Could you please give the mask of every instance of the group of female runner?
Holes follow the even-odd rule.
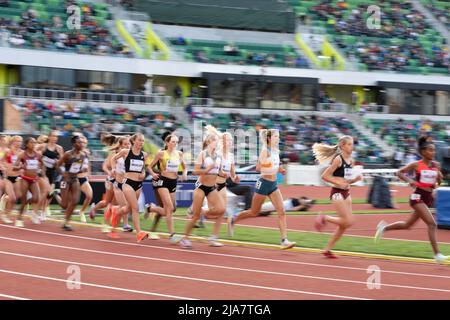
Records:
[[[79,200],[81,189],[85,193],[86,199],[85,204],[80,211],[80,216],[84,217],[83,213],[92,198],[92,189],[87,178],[90,171],[89,152],[87,148],[87,139],[81,135],[74,135],[71,139],[73,148],[66,152],[57,144],[58,132],[53,130],[48,136],[41,136],[36,139],[30,136],[24,139],[20,136],[0,136],[0,155],[1,173],[0,188],[2,195],[0,202],[0,218],[3,223],[10,224],[14,223],[15,227],[24,227],[23,216],[26,205],[32,205],[31,222],[36,225],[46,220],[46,216],[50,215],[49,205],[54,197],[65,211],[65,219],[62,227],[66,230],[73,230],[69,223],[72,214]],[[19,212],[14,222],[11,218],[11,212],[18,199],[20,202]]]
[[[143,231],[140,226],[139,207],[138,202],[146,174],[151,174],[153,187],[158,204],[147,203],[145,217],[153,212],[158,219],[165,216],[170,242],[179,243],[184,249],[193,247],[189,237],[196,223],[202,216],[215,221],[208,241],[211,246],[218,247],[224,245],[217,241],[227,202],[226,178],[238,183],[240,179],[236,174],[233,152],[233,137],[228,133],[221,133],[212,126],[207,126],[202,149],[196,158],[192,174],[198,177],[193,194],[193,205],[188,209],[189,217],[183,235],[175,234],[173,214],[176,210],[176,193],[179,171],[183,172],[180,180],[187,180],[187,167],[182,152],[177,149],[179,138],[173,133],[167,133],[164,137],[164,148],[158,151],[151,161],[143,148],[145,140],[143,135],[139,133],[129,136],[102,135],[101,141],[109,147],[109,154],[102,165],[106,175],[104,200],[92,205],[89,214],[93,220],[98,209],[106,208],[104,230],[110,238],[119,238],[115,228],[123,218],[123,231],[134,231],[128,224],[128,214],[131,213],[138,243],[147,238],[160,239],[156,233]],[[11,211],[18,198],[21,204],[15,223],[16,227],[23,227],[22,214],[27,203],[32,205],[31,221],[36,224],[44,220],[50,202],[54,197],[65,211],[64,230],[72,230],[69,221],[79,199],[81,190],[86,196],[80,211],[80,221],[87,221],[84,214],[92,199],[92,189],[88,180],[90,172],[90,154],[87,148],[87,139],[81,135],[71,137],[72,149],[66,152],[57,144],[58,132],[52,131],[48,137],[28,138],[0,136],[0,160],[2,176],[0,188],[3,193],[0,203],[0,219],[5,223],[11,223]],[[335,206],[337,217],[320,215],[316,218],[315,227],[320,232],[327,223],[335,224],[337,228],[322,253],[327,258],[336,258],[331,249],[354,222],[350,186],[363,179],[361,175],[355,176],[353,169],[353,137],[343,135],[335,146],[319,143],[313,144],[313,152],[319,164],[330,163],[320,178],[332,185],[330,199]],[[436,223],[429,209],[433,206],[433,190],[443,182],[439,163],[434,161],[435,149],[433,142],[421,137],[418,142],[418,150],[422,159],[399,169],[398,176],[414,188],[410,203],[415,212],[407,221],[387,224],[383,221],[378,225],[375,238],[377,243],[385,231],[410,228],[420,218],[427,224],[429,237],[437,263],[449,259],[439,252],[436,237]],[[228,215],[228,235],[233,236],[233,228],[239,221],[259,215],[266,199],[270,200],[272,209],[277,212],[280,235],[280,247],[288,250],[297,244],[287,239],[286,210],[281,192],[277,184],[278,173],[285,174],[285,169],[281,166],[278,146],[280,137],[277,129],[262,129],[260,133],[261,148],[256,167],[261,174],[256,183],[251,208],[236,215]],[[407,177],[406,172],[415,171],[416,181]],[[56,190],[59,175],[61,179],[59,185],[61,198]]]

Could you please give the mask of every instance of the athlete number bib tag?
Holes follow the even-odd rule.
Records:
[[[45,156],[41,158],[43,159],[42,160],[45,166],[45,167],[50,168],[54,168],[56,161],[55,159],[51,159]]]
[[[421,199],[421,195],[419,194],[412,193],[410,198],[411,200],[415,200],[416,201]]]
[[[341,193],[334,193],[332,196],[332,200],[339,201],[339,200],[343,200],[343,197]]]
[[[345,168],[344,171],[344,179],[349,180],[351,180],[353,177],[353,172],[352,168]]]
[[[37,170],[38,168],[38,162],[39,164],[38,160],[33,159],[31,160],[26,160],[26,169],[29,170]]]
[[[167,162],[167,164],[166,171],[171,172],[178,172],[179,164],[180,164],[179,161],[169,159]]]
[[[132,159],[131,158],[130,165],[130,171],[141,172],[143,168],[143,164],[144,164],[142,160]]]
[[[433,170],[423,170],[421,171],[420,172],[420,182],[422,183],[431,184],[435,184],[437,179],[437,172]]]
[[[71,173],[79,173],[81,168],[81,164],[79,163],[73,163],[70,168],[69,171]]]

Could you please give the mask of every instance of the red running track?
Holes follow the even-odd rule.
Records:
[[[373,237],[375,233],[377,225],[382,219],[389,223],[406,220],[411,214],[359,214],[355,216],[355,222],[353,226],[346,231],[345,235],[355,235]],[[428,237],[426,224],[421,219],[409,230],[399,230],[389,231],[384,233],[384,238],[404,240],[428,241]],[[289,230],[317,232],[314,227],[315,215],[287,215],[287,225]],[[271,216],[251,218],[240,222],[237,226],[242,225],[263,227],[272,228],[278,230],[278,218],[275,212]],[[442,243],[450,243],[450,230],[437,229],[437,240]],[[336,227],[331,224],[327,224],[322,231],[325,233],[333,233]]]
[[[74,232],[63,232],[57,223],[47,222],[42,225],[28,225],[21,229],[0,224],[0,298],[51,299],[274,299],[450,299],[450,275],[448,266],[350,257],[341,257],[336,260],[327,260],[318,254],[234,246],[229,245],[219,248],[212,248],[201,242],[194,242],[194,249],[187,250],[171,245],[166,238],[156,241],[148,240],[138,245],[133,234],[122,234],[122,240],[109,240],[95,227],[77,227]],[[368,268],[375,265],[381,269],[381,289],[371,289],[367,288]],[[80,270],[80,289],[69,289],[67,284],[73,285],[71,275],[67,269],[74,266]]]

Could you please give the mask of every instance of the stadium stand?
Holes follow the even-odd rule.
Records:
[[[170,43],[178,48],[184,49],[185,56],[186,60],[206,63],[235,64],[262,65],[281,67],[290,67],[309,68],[308,60],[298,54],[293,46],[287,45],[283,46],[279,45],[265,44],[236,43],[220,41],[213,41],[173,38],[169,38]]]
[[[0,9],[0,28],[2,35],[1,45],[19,48],[49,50],[100,55],[116,55],[126,57],[133,57],[132,53],[113,36],[106,25],[106,20],[111,19],[111,15],[106,4],[102,3],[90,3],[78,2],[70,0],[66,1],[58,0],[20,1],[10,0]],[[78,5],[81,9],[81,26],[79,30],[69,28],[66,22],[68,16],[66,9],[71,5]]]
[[[294,7],[297,14],[305,14],[310,16],[312,25],[325,29],[332,41],[336,43],[338,47],[345,51],[347,58],[353,55],[360,61],[359,70],[363,71],[370,70],[382,70],[429,74],[449,74],[449,50],[445,38],[432,28],[425,20],[423,14],[415,10],[410,2],[388,1],[335,0],[331,1],[321,1],[318,5],[317,1],[307,1],[289,0],[288,2]],[[372,4],[377,5],[381,8],[382,26],[378,29],[370,29],[366,27],[367,7]]]
[[[434,0],[421,0],[421,3],[425,5],[425,7],[431,11],[438,21],[439,21],[446,26],[449,31],[450,29],[450,2],[446,1]]]

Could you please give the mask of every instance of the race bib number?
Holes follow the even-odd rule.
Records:
[[[411,194],[411,195],[410,199],[413,200],[417,201],[421,199],[421,195],[420,194],[416,194],[415,193]]]
[[[433,170],[423,170],[421,171],[420,172],[420,181],[421,183],[430,184],[435,184],[437,179],[437,172]]]
[[[81,168],[81,164],[77,163],[72,163],[72,164],[69,170],[70,173],[79,173]]]
[[[65,189],[67,186],[67,185],[66,181],[61,181],[60,186],[61,189]]]
[[[54,168],[56,163],[56,160],[54,159],[49,158],[45,156],[41,158],[43,162],[45,167],[50,168]]]
[[[229,162],[225,162],[227,163],[224,163],[222,167],[222,171],[226,173],[230,173],[231,169],[231,163]]]
[[[39,164],[38,160],[34,159],[29,159],[31,160],[26,160],[26,169],[29,170],[37,170],[38,168],[38,164]]]
[[[17,155],[13,155],[12,157],[11,155],[11,160],[13,164],[15,164],[17,160],[18,156]]]
[[[332,200],[339,201],[339,200],[343,200],[343,197],[341,193],[334,193],[332,196]]]
[[[164,186],[163,185],[163,180],[153,180],[153,186],[158,187]]]
[[[352,168],[345,168],[344,171],[344,179],[349,180],[353,179],[353,172]]]
[[[131,158],[130,165],[130,171],[141,172],[143,168],[144,162],[142,160],[132,159]]]
[[[171,172],[178,172],[178,167],[179,169],[180,162],[175,160],[176,161],[172,160],[169,159],[167,162],[166,171]]]
[[[259,179],[256,183],[255,188],[259,190],[261,187],[262,183]]]

